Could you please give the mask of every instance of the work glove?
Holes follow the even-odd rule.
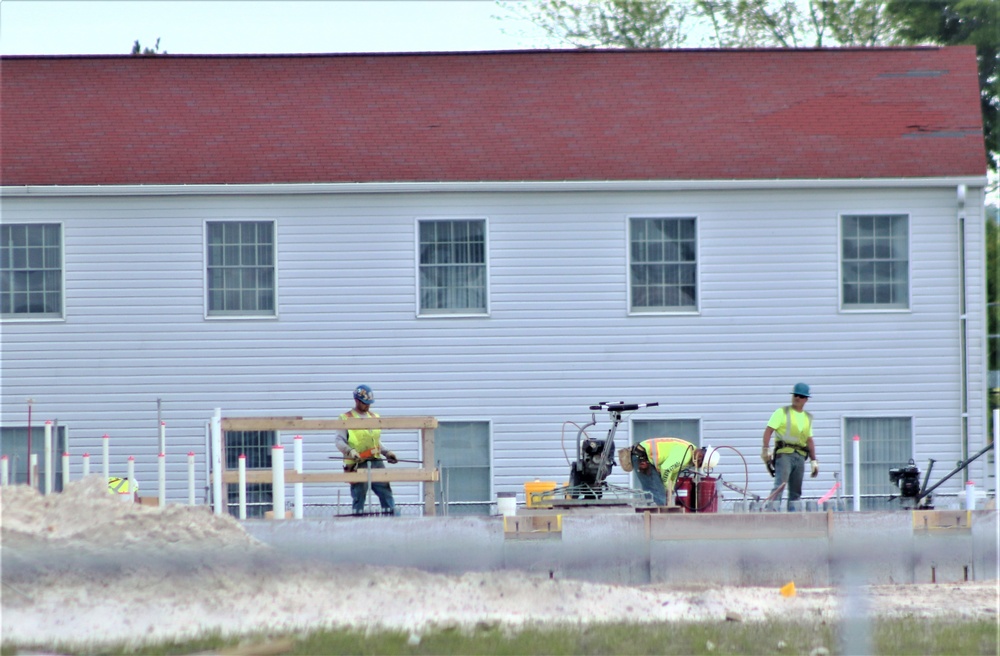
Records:
[[[359,452],[355,449],[351,448],[346,457],[352,459],[356,460],[360,460],[360,456]]]
[[[819,473],[819,465],[818,460],[814,459],[811,462],[811,477],[816,478]]]
[[[768,447],[763,447],[761,454],[762,461],[766,464],[772,460],[769,449]]]
[[[398,460],[396,456],[393,452],[389,451],[383,451],[383,454],[389,464],[397,464]]]

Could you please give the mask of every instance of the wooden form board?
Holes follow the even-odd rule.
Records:
[[[273,416],[269,417],[221,417],[221,431],[266,431],[287,432],[332,431],[348,429],[419,430],[421,435],[422,466],[418,468],[377,469],[352,473],[330,472],[299,472],[285,469],[285,484],[307,483],[400,482],[423,482],[425,514],[432,517],[435,513],[435,495],[433,483],[439,480],[439,472],[433,465],[435,461],[434,444],[434,430],[438,425],[436,418],[429,416],[407,416],[368,418],[334,419]],[[273,472],[269,469],[263,470],[250,470],[246,472],[247,483],[272,483]],[[239,483],[239,473],[225,470],[223,459],[222,483]]]

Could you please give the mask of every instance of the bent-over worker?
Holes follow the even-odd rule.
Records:
[[[689,467],[708,470],[718,466],[719,451],[710,447],[696,447],[693,443],[677,438],[663,437],[649,439],[630,447],[619,449],[618,456],[623,470],[627,472],[636,471],[638,481],[642,489],[652,494],[654,503],[660,506],[666,506],[668,499],[672,500],[677,479],[682,470]]]
[[[344,472],[351,472],[367,469],[386,469],[382,457],[392,465],[398,462],[394,453],[381,447],[380,439],[381,429],[344,429],[337,431],[336,446],[344,456]],[[369,409],[374,402],[373,390],[367,385],[359,385],[354,391],[355,407],[339,416],[343,420],[353,418],[379,418],[378,414]],[[383,513],[395,515],[395,504],[390,484],[386,482],[371,482],[371,489],[379,499]],[[350,483],[353,513],[358,515],[363,513],[366,499],[370,485],[366,482]]]

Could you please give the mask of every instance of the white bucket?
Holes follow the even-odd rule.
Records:
[[[499,492],[497,495],[497,504],[499,513],[504,516],[514,516],[516,513],[516,493],[512,492]]]

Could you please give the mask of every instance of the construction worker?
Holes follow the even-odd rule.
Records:
[[[672,505],[677,478],[683,469],[690,467],[707,471],[717,466],[719,461],[719,451],[710,447],[697,447],[693,444],[678,438],[663,437],[649,439],[630,447],[619,450],[618,455],[622,469],[627,472],[636,471],[639,484],[642,489],[652,494],[654,503],[660,506],[667,505],[669,499]]]
[[[806,383],[800,382],[793,386],[791,404],[777,409],[772,414],[763,433],[763,445],[761,457],[766,465],[770,465],[773,459],[774,477],[774,487],[772,493],[778,490],[782,483],[787,483],[788,503],[788,511],[794,511],[801,494],[806,458],[810,460],[812,478],[819,474],[819,464],[816,458],[812,432],[812,415],[803,409],[810,396],[810,388]],[[776,435],[776,443],[772,456],[770,445],[771,436]],[[775,501],[780,508],[781,498],[780,493]]]
[[[108,489],[109,493],[118,495],[119,501],[139,503],[139,485],[137,480],[133,478],[130,484],[129,478],[109,477],[108,482]]]
[[[381,448],[379,429],[346,429],[337,431],[336,446],[344,456],[344,472],[351,472],[366,469],[385,469],[385,464],[382,457],[391,464],[399,462],[393,452]],[[367,385],[358,385],[354,391],[355,407],[340,416],[342,420],[353,418],[379,418],[378,414],[369,409],[374,402],[373,390]],[[371,482],[371,489],[379,499],[384,514],[395,514],[395,505],[392,491],[389,482]],[[350,483],[353,513],[359,515],[363,513],[369,487],[368,482]]]

